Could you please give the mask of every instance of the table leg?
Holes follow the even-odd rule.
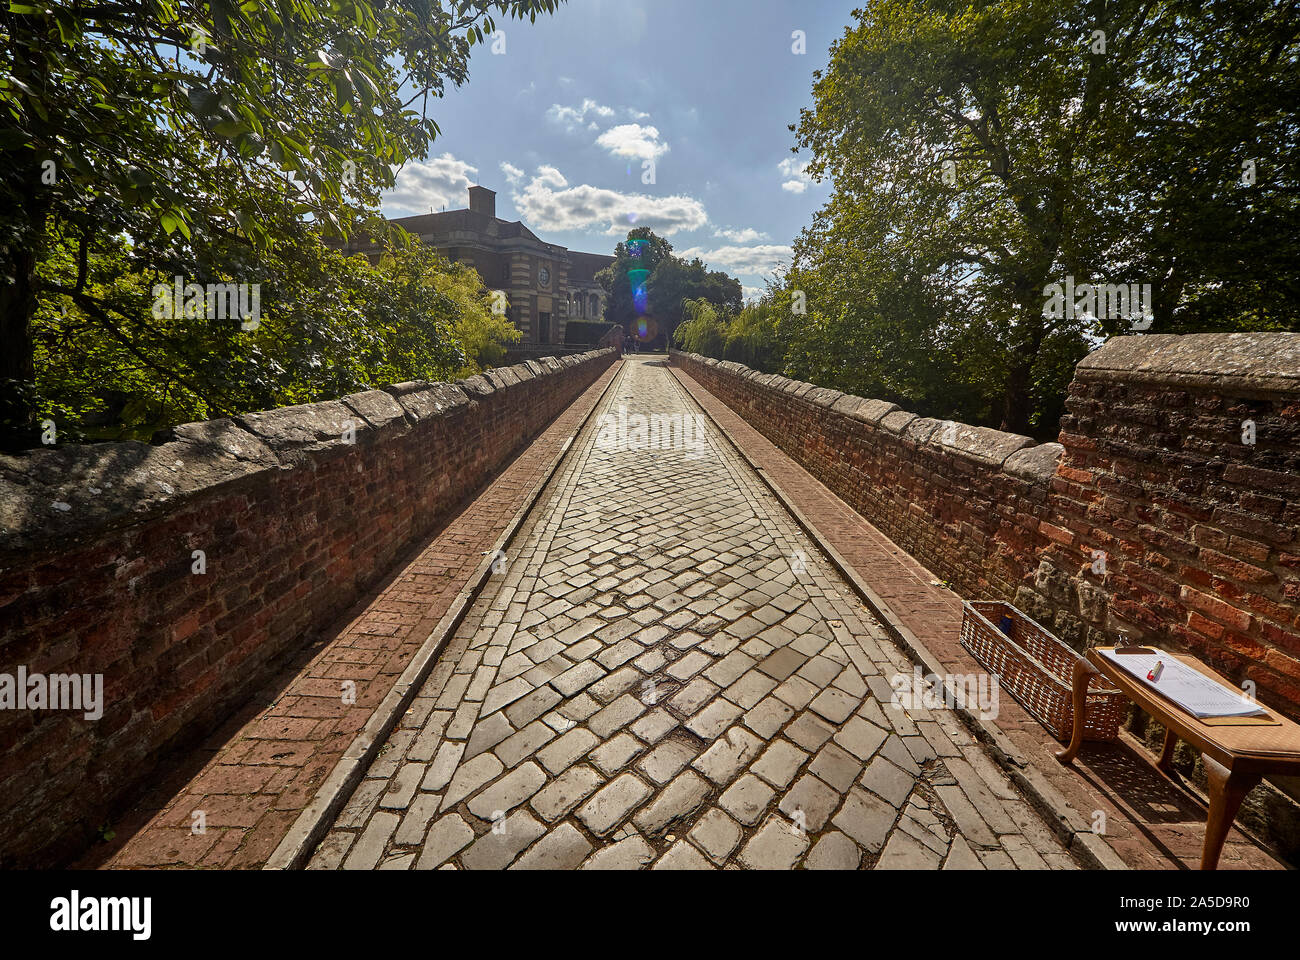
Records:
[[[1159,759],[1156,764],[1157,768],[1164,772],[1168,773],[1172,772],[1172,762],[1174,753],[1177,743],[1177,738],[1172,729],[1167,727],[1165,731],[1164,741],[1162,751]]]
[[[1091,677],[1100,675],[1096,668],[1084,658],[1080,658],[1073,665],[1072,680],[1073,726],[1071,740],[1065,749],[1056,753],[1057,760],[1065,765],[1071,765],[1083,743],[1086,719],[1086,696]]]
[[[1200,870],[1215,870],[1226,838],[1245,795],[1262,780],[1260,775],[1242,773],[1226,768],[1208,756],[1203,755],[1202,759],[1207,776],[1209,792],[1209,809]]]

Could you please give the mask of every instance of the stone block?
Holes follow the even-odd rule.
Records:
[[[342,397],[342,402],[371,427],[363,436],[371,442],[401,435],[410,429],[402,405],[388,392],[380,390],[371,390]],[[362,435],[358,434],[358,442],[361,442]]]
[[[468,394],[458,386],[444,383],[426,383],[418,385],[416,389],[397,392],[399,388],[390,388],[386,391],[394,395],[409,420],[414,423],[430,419],[449,416],[468,408],[471,400]]]
[[[234,418],[238,424],[261,439],[278,455],[318,452],[331,449],[341,454],[351,445],[343,443],[343,436],[349,424],[353,425],[358,443],[363,442],[364,434],[374,429],[341,401],[326,401],[317,403],[286,407],[264,412],[244,414]]]
[[[1055,474],[1065,448],[1061,444],[1052,442],[1022,448],[1008,456],[1002,466],[1003,472],[1032,483],[1047,484]]]
[[[1010,456],[1023,449],[1036,446],[1031,438],[984,427],[973,426],[953,421],[938,421],[939,427],[931,432],[928,439],[929,445],[960,455],[984,465],[1001,467]]]
[[[911,422],[917,419],[916,415],[902,410],[895,410],[882,417],[878,423],[888,432],[895,435],[901,435]]]

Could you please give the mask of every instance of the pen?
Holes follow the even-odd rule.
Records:
[[[1163,661],[1158,660],[1153,668],[1147,673],[1147,680],[1152,681],[1157,681],[1163,669]]]

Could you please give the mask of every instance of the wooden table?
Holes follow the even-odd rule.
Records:
[[[1269,710],[1274,724],[1217,725],[1205,723],[1167,699],[1092,648],[1073,668],[1073,732],[1069,745],[1055,756],[1065,766],[1072,763],[1083,743],[1085,696],[1093,677],[1104,677],[1165,727],[1166,735],[1157,768],[1169,775],[1175,745],[1180,738],[1201,752],[1209,789],[1209,808],[1200,869],[1215,870],[1228,832],[1246,794],[1266,775],[1300,775],[1300,725]],[[1236,686],[1190,655],[1173,654],[1181,662],[1233,690]]]

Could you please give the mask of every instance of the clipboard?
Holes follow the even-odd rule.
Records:
[[[1237,726],[1281,726],[1282,722],[1256,701],[1250,701],[1258,710],[1262,711],[1262,715],[1246,716],[1236,715],[1200,717],[1156,686],[1134,673],[1124,670],[1126,680],[1160,697],[1162,701],[1171,705],[1183,715],[1198,723],[1212,727]],[[1168,662],[1176,661],[1183,667],[1199,674],[1238,696],[1232,688],[1224,685],[1218,676],[1199,669],[1171,653],[1157,648],[1128,646],[1128,647],[1101,648],[1113,653],[1116,658],[1127,655],[1160,656]]]

